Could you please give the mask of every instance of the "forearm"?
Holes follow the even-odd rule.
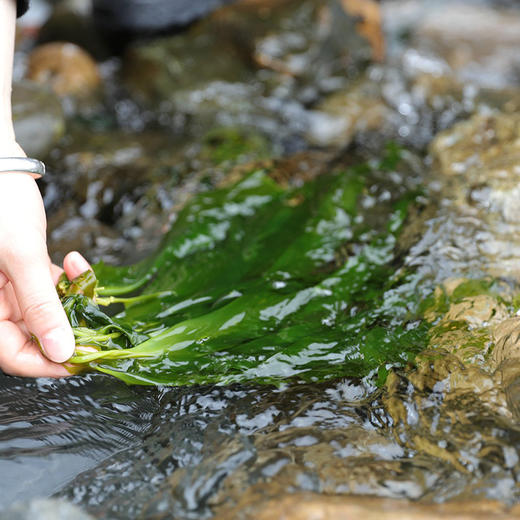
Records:
[[[15,0],[0,0],[0,148],[2,141],[14,141],[14,133],[12,121],[11,100],[12,78],[16,17],[16,4]]]

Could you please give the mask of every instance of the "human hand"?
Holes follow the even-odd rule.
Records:
[[[23,173],[1,173],[0,174],[0,369],[11,375],[60,377],[69,373],[58,363],[66,361],[74,352],[74,336],[54,286],[61,270],[49,261],[46,244],[46,221],[44,208],[40,193],[33,178]],[[0,157],[24,157],[24,153],[15,140],[10,99],[15,32],[16,2],[9,0],[0,0]],[[88,263],[77,253],[71,253],[64,260],[65,272],[72,278],[89,268]],[[44,354],[31,339],[32,334],[37,337]]]
[[[58,377],[70,374],[61,364],[73,355],[75,344],[73,333],[55,289],[55,284],[62,271],[59,267],[51,264],[46,248],[46,220],[42,199],[35,181],[31,176],[21,173],[0,173],[0,369],[10,375],[38,377]],[[65,257],[64,266],[67,276],[72,279],[91,267],[79,253],[72,252]],[[23,150],[12,147],[7,153],[0,145],[0,156],[23,156]],[[45,355],[40,350],[35,342],[31,340],[31,334],[37,337]]]

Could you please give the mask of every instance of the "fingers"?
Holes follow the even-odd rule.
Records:
[[[38,347],[31,339],[31,333],[22,318],[22,313],[19,308],[13,284],[10,284],[7,276],[0,272],[0,369],[9,375],[29,377],[61,377],[71,375],[71,371],[63,366],[48,359],[41,353]],[[91,267],[88,263],[78,252],[68,254],[65,262],[69,278],[74,278]],[[55,285],[64,270],[58,266],[50,264],[50,277]]]
[[[90,265],[80,253],[74,251],[67,254],[63,261],[64,269],[66,273],[70,281],[75,278],[84,272],[92,269]]]
[[[17,324],[10,321],[0,321],[0,367],[4,373],[15,376],[34,377],[61,377],[70,375],[66,368],[59,364],[52,362],[43,356],[34,342],[27,336],[23,332],[21,327]]]
[[[92,270],[92,268],[85,258],[79,253],[74,251],[68,253],[64,259],[64,270],[55,264],[51,264],[51,273],[55,285],[57,284],[62,273],[65,272],[69,280],[72,280],[88,270]],[[0,288],[1,286],[1,277],[0,279]]]
[[[26,249],[15,261],[8,262],[6,269],[19,305],[22,317],[29,331],[37,337],[47,357],[51,360],[57,362],[63,362],[70,358],[74,351],[75,343],[73,333],[63,308],[56,292],[46,251],[44,246],[40,248],[32,247],[30,255]]]

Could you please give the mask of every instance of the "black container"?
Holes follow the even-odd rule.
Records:
[[[134,35],[142,35],[162,33],[181,28],[206,15],[217,8],[234,0],[93,0],[93,12],[97,26],[105,32]]]

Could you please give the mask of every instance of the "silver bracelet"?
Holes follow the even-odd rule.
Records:
[[[33,178],[38,179],[45,175],[45,167],[44,163],[34,158],[18,157],[0,157],[0,173],[13,172],[19,172],[31,175]]]

